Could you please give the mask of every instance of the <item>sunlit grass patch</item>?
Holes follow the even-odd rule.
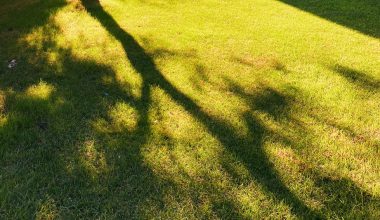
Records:
[[[45,82],[42,81],[37,84],[38,85],[33,85],[26,90],[26,95],[36,98],[43,99],[48,99],[54,91],[54,87],[51,85],[49,85]]]
[[[52,198],[47,198],[46,201],[41,202],[38,212],[36,214],[36,219],[55,219],[59,217],[59,211],[57,210],[57,206]]]

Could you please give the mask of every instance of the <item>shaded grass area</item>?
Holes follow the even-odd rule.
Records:
[[[353,0],[341,0],[317,1],[288,0],[283,0],[283,2],[298,8],[302,10],[316,15],[329,20],[336,23],[358,31],[371,36],[378,38],[380,30],[380,25],[378,21],[380,12],[380,4],[378,1],[374,0],[357,1]]]
[[[0,20],[11,27],[1,30],[1,45],[5,45],[1,60],[7,62],[11,56],[19,61],[15,69],[8,69],[3,65],[1,75],[1,120],[0,125],[1,161],[0,216],[6,218],[221,218],[233,219],[272,218],[373,218],[379,217],[379,164],[377,159],[379,143],[379,121],[373,121],[363,128],[355,119],[344,125],[345,117],[339,117],[339,109],[313,101],[319,93],[291,81],[299,76],[288,60],[284,64],[271,56],[233,58],[237,55],[227,54],[228,65],[223,64],[220,57],[204,60],[191,50],[152,49],[148,42],[136,38],[115,19],[126,14],[117,14],[116,6],[123,5],[126,9],[142,7],[145,12],[161,6],[154,5],[144,8],[149,3],[114,1],[87,1],[37,1],[20,8],[17,14],[8,13]],[[350,101],[364,104],[363,98],[378,104],[378,74],[375,61],[372,75],[337,63],[326,68],[327,82],[349,87],[355,95]],[[71,26],[75,24],[87,29],[78,41],[69,41],[73,34],[65,29],[65,21]],[[40,16],[32,22],[18,16],[24,11]],[[367,119],[369,103],[359,109],[359,117]],[[218,75],[218,65],[230,68],[226,75]],[[94,30],[104,31],[106,38],[101,44],[102,35],[94,35]],[[90,45],[81,46],[87,38],[94,40]],[[190,68],[182,72],[176,63]],[[72,20],[65,20],[66,16],[75,16]],[[342,157],[347,157],[347,163],[341,162]],[[110,15],[113,8],[117,16]],[[147,45],[149,52],[141,45]],[[171,63],[166,69],[164,63]],[[324,114],[330,108],[331,114]]]

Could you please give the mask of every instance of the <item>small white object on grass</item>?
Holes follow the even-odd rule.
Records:
[[[8,67],[8,68],[12,69],[13,68],[17,65],[17,61],[14,59],[13,59],[9,62]]]

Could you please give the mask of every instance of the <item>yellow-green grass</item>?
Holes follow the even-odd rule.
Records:
[[[330,0],[326,1],[274,0],[99,0],[2,0],[0,8],[0,219],[74,219],[78,218],[137,219],[311,219],[380,219],[380,212],[380,6],[377,0]],[[18,64],[13,68],[6,67],[13,58]]]

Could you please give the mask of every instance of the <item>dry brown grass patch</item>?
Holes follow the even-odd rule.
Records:
[[[271,56],[264,56],[254,57],[248,56],[244,56],[242,57],[233,57],[232,60],[238,63],[255,68],[256,69],[272,69],[281,70],[285,69],[285,66],[275,58]]]

